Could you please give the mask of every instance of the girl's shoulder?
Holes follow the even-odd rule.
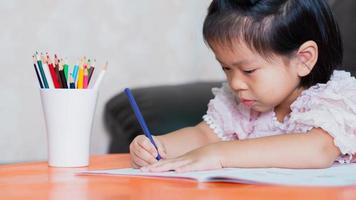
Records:
[[[351,156],[356,153],[356,121],[353,119],[356,119],[356,80],[350,73],[343,71],[334,71],[334,72],[330,80],[324,84],[318,84],[304,91],[291,106],[292,111],[291,118],[291,122],[294,122],[295,126],[302,126],[311,129],[316,127],[321,128],[333,136],[335,145],[338,146],[342,154]],[[349,162],[351,158],[346,160]]]
[[[350,72],[343,71],[339,70],[335,70],[332,75],[329,81],[325,84],[318,84],[314,87],[317,88],[319,87],[324,89],[323,92],[330,92],[340,94],[355,94],[356,86],[356,81],[355,77],[352,76]]]
[[[312,90],[319,91],[322,93],[327,93],[325,94],[333,93],[347,95],[345,94],[355,94],[356,86],[356,81],[355,77],[352,76],[350,72],[343,71],[339,70],[335,70],[332,75],[329,81],[325,84],[318,84],[310,89]]]
[[[345,106],[345,104],[356,108],[356,80],[349,72],[343,71],[335,70],[332,75],[330,79],[327,83],[321,84],[317,84],[303,91],[300,96],[291,106],[292,109],[296,107],[309,107],[308,104],[317,104],[319,102],[323,102],[327,101],[329,105],[333,105],[337,107],[340,106]],[[321,107],[317,108],[322,108],[322,104],[319,104]]]

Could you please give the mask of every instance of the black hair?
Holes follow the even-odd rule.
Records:
[[[305,76],[301,80],[300,86],[307,88],[318,83],[326,83],[330,78],[334,70],[342,64],[343,52],[341,37],[338,26],[334,19],[332,12],[328,4],[325,0],[213,0],[208,9],[208,13],[205,19],[203,29],[203,35],[206,43],[213,49],[213,45],[232,45],[236,39],[245,42],[248,47],[261,55],[267,56],[273,54],[291,57],[295,51],[305,42],[311,40],[315,42],[318,46],[318,59],[316,64],[309,75]]]

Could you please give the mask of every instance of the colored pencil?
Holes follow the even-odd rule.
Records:
[[[83,84],[83,88],[86,89],[88,88],[88,68],[84,68],[84,73]]]
[[[94,63],[90,66],[89,70],[88,85],[90,84],[91,78],[93,74],[95,67],[96,61],[94,58]]]
[[[41,88],[57,88],[84,89],[93,88],[97,90],[101,84],[103,78],[106,72],[108,66],[108,62],[106,62],[102,69],[95,78],[95,81],[91,81],[96,67],[96,60],[89,59],[85,56],[80,58],[80,62],[75,64],[72,68],[67,61],[67,59],[60,59],[55,53],[53,62],[50,56],[47,51],[45,54],[37,52],[33,56],[34,66],[37,78],[39,82]]]
[[[93,87],[93,89],[97,90],[99,87],[106,72],[108,66],[108,62],[106,62],[103,68],[98,77],[98,78],[95,83]]]
[[[55,70],[55,69],[49,55],[48,54],[47,52],[46,54],[48,67],[52,78],[53,82],[55,88],[59,88],[60,87],[57,76]]]
[[[68,77],[69,66],[65,60],[64,65],[64,72],[66,80],[69,80]]]
[[[37,61],[37,65],[39,69],[42,79],[44,87],[45,88],[49,88],[48,83],[46,78],[45,73],[43,69],[42,63],[40,58],[38,54],[38,52],[36,52]]]
[[[38,80],[40,85],[40,88],[44,88],[43,87],[42,81],[39,74],[37,66],[37,58],[36,60],[35,56],[33,56],[33,61],[34,67],[36,74]]]
[[[66,63],[64,59],[60,59],[60,62],[63,67],[64,77],[66,81],[67,85],[69,82],[68,76],[68,72],[69,68],[68,70],[69,67]]]
[[[129,100],[129,102],[140,125],[145,135],[150,141],[156,149],[158,153],[158,149],[157,146],[154,141],[152,136],[142,115],[131,91],[129,88],[126,88],[124,91],[127,96]],[[158,154],[156,158],[158,160],[162,159],[159,153]]]
[[[54,55],[55,65],[55,70],[58,82],[59,82],[59,88],[63,88],[63,85],[62,80],[60,76],[59,69],[59,61],[56,54]]]
[[[55,88],[54,85],[50,71],[47,61],[46,57],[41,53],[41,60],[43,67],[44,72],[47,80],[48,86],[48,88],[52,89]]]
[[[63,88],[68,88],[67,82],[65,76],[63,68],[63,64],[61,63],[59,63],[59,72],[62,83]]]
[[[75,89],[75,82],[74,84],[72,73],[70,73],[69,78],[69,83],[70,87],[68,88],[72,89]]]
[[[84,69],[87,68],[88,64],[87,66],[87,60],[85,55],[82,60],[83,60],[83,67]]]
[[[77,88],[79,89],[83,89],[83,84],[84,74],[84,70],[83,66],[80,66],[79,69],[78,77]]]
[[[73,82],[76,83],[78,74],[79,67],[78,64],[75,64],[73,70],[72,74],[73,78]]]

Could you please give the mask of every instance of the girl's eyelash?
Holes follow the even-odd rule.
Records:
[[[247,74],[250,74],[254,72],[255,71],[257,70],[255,69],[251,70],[244,70],[243,72]]]
[[[246,74],[250,74],[256,71],[258,69],[253,69],[251,70],[244,70],[242,71]],[[229,71],[230,69],[231,68],[227,67],[222,66],[222,70],[225,71]]]
[[[223,72],[224,71],[227,71],[231,69],[227,67],[222,67]]]

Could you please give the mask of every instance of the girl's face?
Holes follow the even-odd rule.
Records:
[[[229,84],[236,97],[245,105],[258,112],[265,112],[274,108],[275,109],[289,110],[290,105],[299,95],[301,91],[299,87],[300,78],[297,74],[297,69],[293,67],[294,59],[289,59],[275,55],[267,60],[263,58],[258,54],[252,51],[244,44],[241,41],[232,48],[225,48],[221,45],[216,45],[213,49],[216,57],[226,75]]]

